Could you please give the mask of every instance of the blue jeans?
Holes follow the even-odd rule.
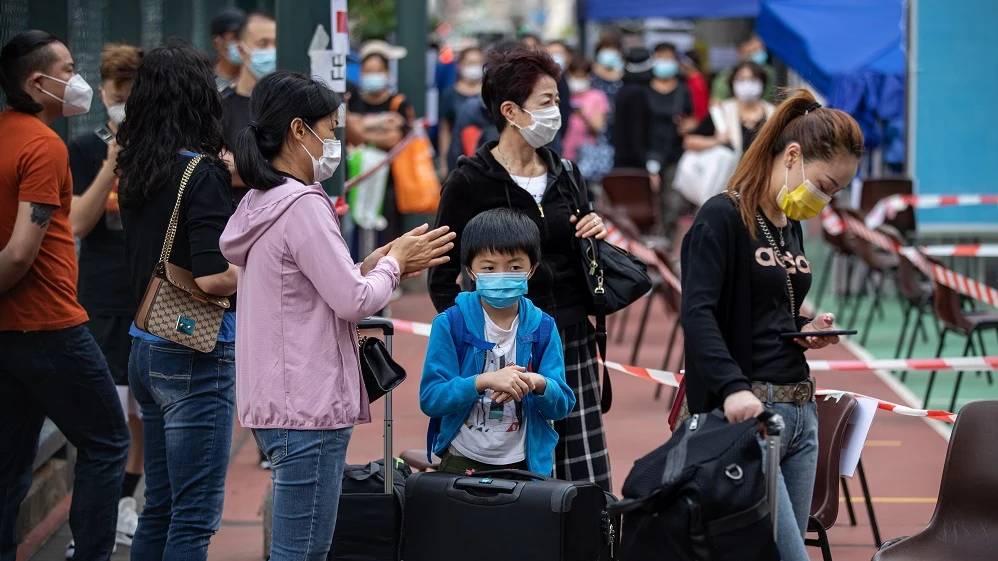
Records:
[[[234,417],[234,343],[219,343],[211,353],[202,353],[169,342],[151,342],[134,338],[129,361],[130,387],[140,407],[145,438],[144,463],[146,476],[145,503],[131,549],[131,560],[136,561],[206,560],[210,538],[220,526],[224,495],[224,484],[229,461]]]
[[[817,466],[818,448],[818,424],[816,404],[812,401],[802,406],[792,404],[778,403],[767,406],[782,416],[786,425],[781,437],[781,472],[778,476],[778,498],[777,546],[783,561],[809,561],[804,541],[810,509]],[[766,456],[765,442],[761,442],[764,465]]]
[[[13,561],[16,555],[15,528],[20,505],[31,486],[40,430],[47,415],[78,451],[75,469],[75,482],[69,521],[76,543],[76,558],[87,561],[108,559],[114,546],[118,504],[129,444],[129,433],[113,381],[103,354],[84,325],[60,330],[32,332],[0,332],[0,483],[0,561]]]
[[[347,449],[354,428],[350,427],[336,430],[252,429],[259,446],[271,462],[274,485],[273,508],[273,522],[270,561],[325,561],[332,542],[337,513]]]

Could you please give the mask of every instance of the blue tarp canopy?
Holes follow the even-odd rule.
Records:
[[[689,19],[713,19],[755,17],[759,14],[760,0],[578,0],[580,20],[614,20],[656,18]]]
[[[771,53],[783,61],[826,97],[829,105],[848,112],[856,118],[864,132],[868,149],[884,145],[886,162],[895,164],[903,161],[904,118],[906,58],[902,47],[904,15],[899,0],[763,0],[755,28]],[[887,122],[886,128],[880,128],[880,121]]]

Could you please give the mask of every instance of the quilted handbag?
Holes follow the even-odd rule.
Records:
[[[191,272],[169,262],[177,227],[182,198],[189,178],[202,158],[200,155],[191,160],[182,177],[176,202],[170,220],[160,257],[135,318],[135,323],[138,328],[155,336],[204,353],[214,350],[225,310],[230,307],[229,298],[207,294],[198,287]]]

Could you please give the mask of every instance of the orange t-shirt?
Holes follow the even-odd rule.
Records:
[[[5,247],[10,240],[17,217],[19,202],[33,202],[57,206],[42,242],[38,255],[25,276],[8,291],[0,295],[0,331],[37,331],[62,329],[79,325],[87,321],[87,314],[77,301],[78,266],[75,242],[70,223],[69,215],[72,198],[72,184],[67,147],[60,137],[36,116],[7,109],[0,114],[0,248]]]

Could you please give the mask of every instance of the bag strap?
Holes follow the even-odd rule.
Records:
[[[606,302],[604,293],[593,293],[594,315],[596,326],[595,338],[600,358],[603,363],[603,378],[600,402],[601,412],[605,414],[609,411],[612,404],[612,386],[608,368],[605,363],[607,357]],[[562,161],[574,192],[582,191],[574,176],[574,167],[571,161],[563,158]],[[597,259],[598,255],[597,244],[590,240]],[[590,203],[586,209],[592,211],[592,207]],[[586,198],[583,193],[583,201]]]
[[[398,112],[406,98],[404,94],[397,94],[391,98],[390,105],[390,110],[393,112]]]
[[[539,367],[540,359],[546,352],[550,339],[555,329],[554,319],[547,314],[543,314],[539,325],[532,342],[530,364],[527,365],[528,369],[534,369]]]
[[[164,264],[168,262],[172,249],[178,225],[179,214],[181,206],[182,198],[188,182],[194,170],[201,160],[203,156],[198,154],[190,161],[185,170],[180,183],[177,199],[171,215],[159,262]]]

